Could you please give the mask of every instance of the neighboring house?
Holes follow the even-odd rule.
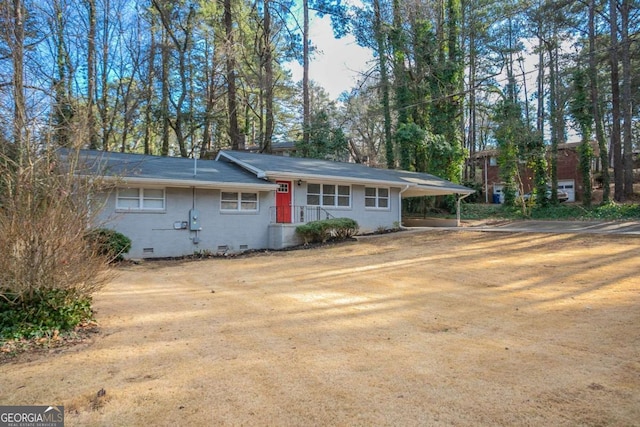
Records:
[[[558,189],[567,192],[570,202],[581,200],[583,191],[582,174],[579,168],[579,156],[578,149],[579,143],[565,143],[558,146],[557,168],[558,184]],[[494,149],[477,152],[472,158],[476,163],[476,174],[482,184],[485,195],[485,202],[489,203],[499,201],[500,203],[504,202],[503,183],[499,176],[499,169],[497,159],[499,151]],[[522,187],[523,194],[533,190],[533,172],[523,165],[521,169]],[[591,170],[598,170],[598,160],[596,156]],[[547,162],[550,162],[548,149],[547,154]],[[593,148],[597,150],[597,145]]]
[[[401,204],[404,197],[432,195],[458,194],[461,199],[474,191],[428,174],[371,168],[357,164],[231,151],[221,151],[215,160],[200,160],[92,151],[82,151],[82,155],[94,171],[117,180],[118,189],[105,196],[105,204],[100,216],[101,221],[131,238],[133,243],[128,258],[174,257],[198,253],[232,253],[258,249],[280,249],[303,243],[295,231],[296,225],[315,220],[336,217],[349,217],[359,222],[361,233],[397,227],[401,221]]]

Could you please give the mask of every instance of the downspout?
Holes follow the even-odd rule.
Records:
[[[192,187],[192,210],[195,211],[196,209],[196,187]],[[200,242],[199,234],[198,230],[194,230],[195,235],[191,239],[193,244],[199,244]],[[195,164],[194,167],[194,173],[196,172],[195,169]]]
[[[410,185],[406,185],[399,193],[399,205],[398,222],[400,229],[402,226],[402,194],[410,188]]]
[[[462,195],[464,196],[458,198],[457,201],[457,223],[456,227],[460,227],[461,225],[461,200],[471,195],[473,193],[468,193],[470,194]]]

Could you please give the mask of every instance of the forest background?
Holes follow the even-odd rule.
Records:
[[[623,201],[633,194],[633,156],[637,149],[640,72],[638,64],[638,1],[628,0],[527,0],[365,0],[355,3],[332,0],[193,0],[3,0],[0,9],[0,146],[3,154],[79,144],[87,148],[158,155],[207,157],[219,150],[252,148],[268,154],[277,142],[294,142],[300,155],[365,163],[372,166],[424,171],[458,182],[472,183],[477,179],[473,153],[497,147],[507,203],[518,191],[518,164],[530,165],[540,192],[550,183],[554,200],[557,180],[555,161],[558,147],[571,132],[580,138],[581,167],[591,192],[593,157],[598,155],[598,180],[604,184],[604,201],[609,200],[609,180],[614,184],[613,200]],[[330,16],[336,38],[352,35],[359,45],[371,50],[373,59],[355,86],[335,100],[309,78],[310,59],[317,53],[309,36],[309,16]],[[286,64],[297,60],[303,68],[303,81],[295,82]]]

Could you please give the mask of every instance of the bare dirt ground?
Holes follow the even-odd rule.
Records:
[[[119,276],[94,298],[100,332],[91,341],[61,350],[22,357],[0,366],[0,404],[64,404],[66,426],[353,425],[547,425],[640,426],[640,238],[592,235],[493,234],[469,231],[443,232],[402,232],[316,249],[259,254],[246,257],[185,262],[167,261],[120,267]]]

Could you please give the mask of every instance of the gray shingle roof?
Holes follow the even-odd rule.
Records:
[[[209,187],[238,187],[265,190],[275,189],[276,185],[266,180],[280,178],[312,180],[328,180],[353,184],[394,186],[403,189],[403,197],[452,194],[472,194],[473,190],[429,174],[404,171],[372,168],[359,164],[329,161],[314,159],[278,156],[236,151],[221,151],[216,160],[197,160],[175,157],[166,157],[103,151],[80,150],[80,161],[87,166],[87,173],[98,173],[108,176],[121,178],[125,183],[143,183],[163,185]]]
[[[361,164],[338,162],[314,159],[278,156],[236,151],[221,151],[218,156],[218,160],[224,160],[238,164],[261,178],[273,178],[284,177],[306,179],[332,179],[352,183],[393,185],[405,188],[404,197],[424,195],[461,194],[472,194],[474,190],[429,174],[395,170],[372,168]]]
[[[89,173],[98,173],[108,176],[121,178],[125,182],[154,182],[166,184],[197,186],[230,186],[249,187],[267,190],[275,188],[274,184],[258,178],[254,175],[236,166],[223,162],[212,160],[197,160],[186,158],[155,156],[114,152],[80,150],[80,162],[87,168]]]

